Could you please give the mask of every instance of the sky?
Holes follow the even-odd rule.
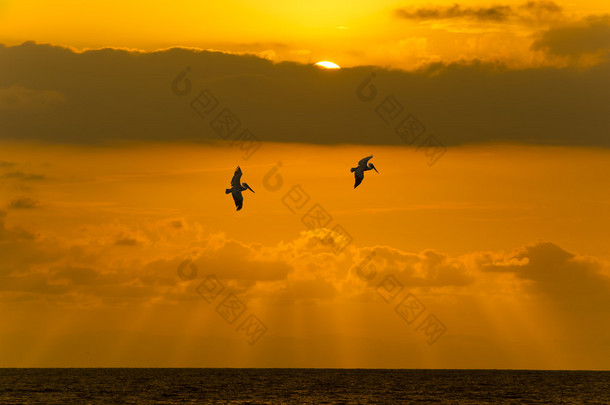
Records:
[[[110,1],[95,5],[66,0],[53,2],[0,1],[0,319],[0,367],[244,367],[608,369],[610,354],[610,237],[610,102],[610,7],[603,1],[411,2],[226,2]],[[244,208],[238,212],[227,190],[237,165],[254,192],[244,191]],[[369,170],[356,190],[350,168],[369,155],[379,173]],[[324,69],[315,62],[335,62],[341,69]]]

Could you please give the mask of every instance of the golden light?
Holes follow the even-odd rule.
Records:
[[[319,62],[318,62],[314,65],[319,66],[328,69],[340,69],[340,66],[332,62],[328,61],[321,61]]]

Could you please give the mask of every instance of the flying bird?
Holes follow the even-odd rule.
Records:
[[[231,188],[225,190],[226,195],[227,194],[231,193],[235,203],[237,211],[241,210],[243,205],[243,200],[242,191],[249,190],[254,192],[247,183],[240,183],[241,178],[242,174],[241,168],[238,166],[235,171],[233,177],[231,181]]]
[[[355,180],[354,189],[361,183],[364,178],[364,172],[370,170],[374,170],[379,173],[373,164],[367,162],[374,156],[372,155],[369,156],[362,159],[358,162],[358,166],[354,168],[351,168],[351,172],[355,173],[354,174]]]

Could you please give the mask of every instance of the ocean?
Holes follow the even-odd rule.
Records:
[[[411,370],[367,369],[222,369],[102,368],[77,369],[64,368],[60,369],[0,369],[0,404],[282,404],[400,404],[404,403],[497,404],[610,404],[610,371],[538,371],[516,370]]]

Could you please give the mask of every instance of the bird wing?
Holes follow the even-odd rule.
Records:
[[[374,156],[372,155],[369,156],[364,158],[359,161],[358,164],[359,167],[363,167],[366,168],[369,160]]]
[[[231,193],[233,194],[232,195],[238,212],[242,207],[243,205],[243,197],[241,192],[239,191],[235,191]]]
[[[231,181],[231,186],[234,187],[238,187],[241,185],[241,181],[242,172],[240,167],[238,166],[235,171],[233,177]]]
[[[355,181],[354,188],[355,188],[363,181],[364,177],[364,172],[362,171],[357,171],[355,172],[354,173]]]

